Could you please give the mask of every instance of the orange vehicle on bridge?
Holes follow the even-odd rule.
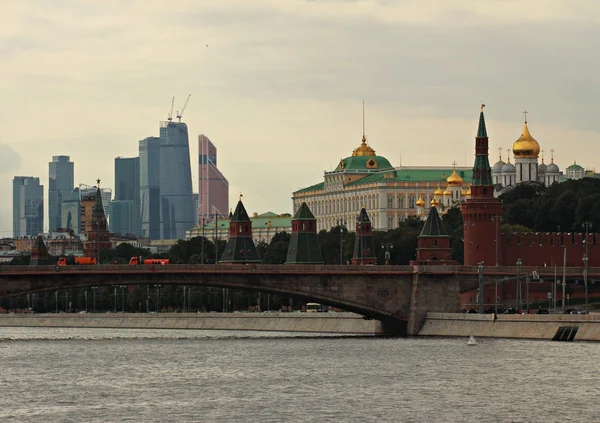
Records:
[[[57,263],[58,266],[77,265],[93,265],[97,264],[97,261],[95,257],[76,257],[70,258],[64,257],[60,257]]]
[[[161,265],[165,265],[169,264],[169,259],[159,259],[149,258],[142,260],[142,258],[136,256],[131,258],[129,262],[130,265],[140,265],[138,264],[151,265],[156,264]]]

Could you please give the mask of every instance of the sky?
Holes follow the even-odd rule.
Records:
[[[248,212],[291,212],[293,191],[323,181],[323,175],[361,143],[363,100],[365,104],[365,129],[370,146],[396,166],[472,164],[479,108],[484,102],[492,165],[497,160],[499,147],[506,161],[506,151],[523,131],[523,110],[528,112],[529,128],[548,158],[554,149],[556,162],[562,170],[573,162],[600,170],[600,122],[597,117],[600,85],[600,58],[594,41],[600,39],[600,2],[589,0],[305,0],[180,0],[172,3],[155,0],[28,0],[3,3],[3,23],[0,27],[0,127],[0,237],[12,235],[12,180],[15,175],[41,177],[47,202],[48,165],[53,155],[69,155],[75,163],[75,182],[93,185],[98,177],[102,186],[114,188],[114,158],[138,156],[138,140],[159,134],[159,122],[167,119],[173,95],[177,111],[191,94],[183,119],[189,127],[193,185],[197,190],[197,135],[205,134],[217,145],[219,167],[229,181],[232,208],[241,192]]]

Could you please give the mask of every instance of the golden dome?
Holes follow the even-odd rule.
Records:
[[[471,189],[470,186],[466,193],[467,196],[471,196]]]
[[[437,199],[433,198],[431,201],[431,205],[432,207],[436,207],[439,203]]]
[[[419,207],[423,207],[425,204],[425,202],[421,195],[415,204]]]
[[[375,152],[371,147],[367,145],[366,140],[366,138],[363,134],[361,145],[358,147],[353,151],[352,156],[376,156]]]
[[[515,158],[536,158],[539,156],[540,148],[539,143],[533,138],[529,132],[527,122],[525,122],[523,132],[521,136],[514,142],[513,147],[513,154]]]
[[[443,196],[452,196],[452,192],[447,189],[443,192]]]
[[[463,197],[468,195],[468,191],[466,190],[461,190],[461,196],[463,196]]]
[[[438,188],[434,191],[434,196],[441,196],[443,195],[443,191],[439,186],[438,184]]]
[[[463,179],[457,174],[455,168],[453,172],[446,180],[448,184],[449,185],[451,186],[462,185],[463,181]]]

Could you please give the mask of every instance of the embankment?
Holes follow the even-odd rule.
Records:
[[[351,334],[370,335],[383,334],[381,322],[374,320],[365,320],[359,315],[351,313],[185,313],[137,314],[133,313],[81,314],[14,314],[0,315],[0,327],[54,327],[99,328],[152,329],[234,330],[300,332]]]
[[[600,314],[578,315],[553,314],[547,315],[507,315],[499,314],[495,319],[493,314],[438,313],[428,313],[424,325],[419,334],[421,336],[468,337],[468,336],[498,338],[512,338],[552,340],[561,327],[577,328],[574,340],[589,341],[600,341]]]

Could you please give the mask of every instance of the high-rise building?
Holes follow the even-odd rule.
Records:
[[[75,234],[80,234],[80,218],[81,214],[80,207],[80,195],[79,188],[75,187],[72,192],[70,198],[66,199],[63,199],[61,206],[61,228],[73,230]]]
[[[197,193],[193,193],[192,198],[193,203],[194,207],[194,210],[199,210],[199,194]],[[195,227],[198,225],[199,221],[199,217],[198,213],[195,213],[195,217],[194,222]]]
[[[114,200],[112,204],[111,231],[115,233],[141,235],[140,196],[140,157],[128,158],[117,157],[115,160],[115,185]]]
[[[194,215],[192,195],[192,187],[188,131],[186,123],[169,121],[161,122],[160,133],[159,171],[160,177],[160,219],[161,239],[185,239],[186,231],[194,227]]]
[[[13,180],[13,236],[16,238],[27,236],[33,236],[37,235],[43,231],[43,223],[44,219],[43,206],[44,195],[43,192],[43,185],[40,185],[40,181],[38,177],[16,176]]]
[[[139,141],[140,194],[141,237],[155,239],[161,239],[160,222],[160,162],[160,138],[156,137],[149,137]]]
[[[220,218],[227,217],[229,208],[229,183],[217,166],[217,149],[207,136],[203,135],[198,136],[199,154],[199,203],[197,211],[199,224],[209,222],[214,219],[215,213]]]
[[[62,227],[62,218],[61,206],[62,202],[70,198],[74,187],[74,163],[70,161],[70,156],[59,155],[61,156],[53,156],[49,166],[48,208],[49,220],[49,230],[53,230]]]
[[[97,187],[84,184],[79,184],[80,206],[80,233],[89,234],[91,228],[94,209],[96,202],[96,198],[98,189]],[[111,212],[112,212],[111,208],[112,190],[109,188],[101,188],[100,191],[104,215],[107,220],[107,228],[109,227]]]

